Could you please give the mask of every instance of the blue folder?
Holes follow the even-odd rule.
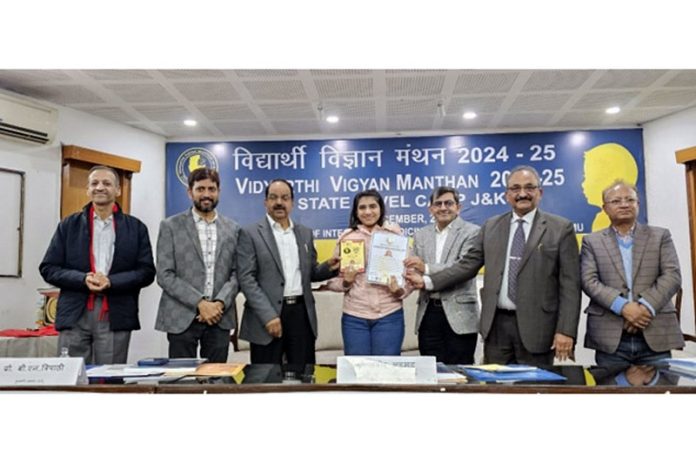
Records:
[[[515,371],[514,365],[508,365],[510,369],[506,371],[487,371],[473,368],[469,368],[465,365],[459,365],[458,368],[469,378],[477,381],[486,382],[502,383],[513,382],[545,382],[564,381],[568,378],[550,371],[524,365],[519,365],[519,371]]]

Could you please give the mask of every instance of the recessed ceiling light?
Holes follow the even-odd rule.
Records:
[[[610,107],[605,110],[606,113],[609,114],[616,114],[620,112],[621,111],[620,107],[616,106],[612,107]]]
[[[329,123],[334,124],[339,122],[339,117],[334,115],[331,115],[326,117],[326,121]]]
[[[191,127],[193,127],[197,125],[197,121],[190,119],[188,119],[183,121],[184,125]]]
[[[474,119],[478,116],[477,115],[475,112],[469,111],[467,112],[465,112],[462,117],[465,119],[469,120]]]

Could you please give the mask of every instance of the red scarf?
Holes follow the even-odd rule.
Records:
[[[89,244],[90,264],[90,272],[96,272],[95,262],[95,258],[93,250],[94,224],[94,207],[92,203],[89,212],[89,226],[90,240]],[[102,295],[102,304],[99,316],[100,321],[105,320],[108,312],[108,303],[106,295]],[[89,295],[87,302],[87,309],[90,311],[94,310],[94,307],[97,294],[92,292]],[[116,226],[115,215],[112,219],[112,225],[114,229],[114,235],[116,232]],[[118,208],[116,204],[114,204],[112,210],[113,214],[118,213]]]

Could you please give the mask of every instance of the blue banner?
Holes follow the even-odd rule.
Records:
[[[186,191],[186,178],[191,170],[203,166],[218,168],[221,176],[221,195],[218,211],[243,225],[258,221],[264,216],[264,191],[269,181],[275,178],[287,178],[296,189],[292,218],[314,229],[317,240],[333,240],[347,227],[353,198],[356,193],[371,188],[378,189],[385,198],[388,220],[400,224],[408,235],[431,221],[427,206],[430,193],[436,186],[451,186],[459,191],[463,218],[479,225],[490,217],[511,209],[505,200],[505,180],[511,168],[523,164],[532,165],[540,173],[543,192],[540,207],[546,211],[564,216],[573,222],[578,233],[587,233],[608,226],[608,219],[601,209],[601,190],[618,178],[637,184],[641,204],[640,221],[645,222],[646,212],[642,129],[494,134],[429,137],[247,142],[168,143],[166,147],[166,215],[172,215],[192,206]]]

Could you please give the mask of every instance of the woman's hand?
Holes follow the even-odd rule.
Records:
[[[351,264],[344,270],[343,276],[343,287],[346,289],[350,288],[354,282],[358,272],[356,268]]]
[[[401,297],[404,293],[404,289],[403,288],[399,286],[398,282],[395,276],[391,275],[389,282],[389,289],[392,294],[397,297]]]

